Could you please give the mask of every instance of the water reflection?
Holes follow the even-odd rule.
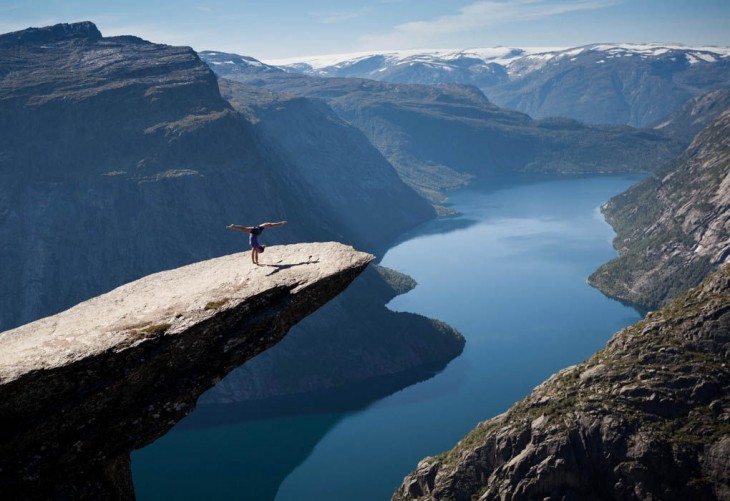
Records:
[[[344,418],[406,387],[428,379],[443,370],[442,364],[389,376],[385,376],[335,389],[256,401],[227,404],[201,405],[189,416],[177,424],[173,430],[150,447],[133,452],[135,490],[138,500],[174,499],[179,500],[215,499],[220,500],[273,500],[283,480],[306,459],[319,441]]]

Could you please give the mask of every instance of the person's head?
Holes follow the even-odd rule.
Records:
[[[257,248],[259,253],[263,253],[265,249],[265,246],[261,246]]]

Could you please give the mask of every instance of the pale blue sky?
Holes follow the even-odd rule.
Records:
[[[104,35],[133,34],[154,42],[190,46],[197,50],[215,50],[235,52],[264,60],[289,57],[366,51],[428,48],[451,49],[504,46],[545,47],[574,46],[600,42],[660,42],[705,45],[730,46],[730,0],[373,0],[369,1],[351,0],[115,0],[0,0],[0,32],[14,31],[28,27],[86,20],[94,21]]]

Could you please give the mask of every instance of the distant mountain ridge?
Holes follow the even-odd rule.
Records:
[[[369,140],[396,169],[404,181],[435,204],[444,198],[443,191],[462,185],[474,176],[485,178],[523,173],[592,173],[650,171],[674,157],[682,149],[679,142],[660,132],[638,130],[625,126],[593,126],[562,118],[535,120],[524,114],[496,106],[475,86],[451,84],[399,84],[360,78],[323,78],[266,69],[243,58],[230,54],[201,52],[200,56],[219,76],[275,93],[323,100],[343,119],[361,130]]]
[[[730,47],[688,47],[680,44],[595,44],[570,48],[518,48],[500,47],[488,49],[404,51],[348,54],[268,61],[270,65],[292,72],[321,77],[358,77],[400,83],[458,83],[478,86],[497,105],[526,113],[535,118],[561,116],[591,123],[624,124],[640,127],[649,126],[668,115],[690,98],[714,89],[730,86]]]
[[[356,76],[342,73],[357,73],[360,77],[377,79],[378,74],[393,68],[420,65],[429,65],[433,68],[440,68],[445,72],[451,72],[460,67],[467,61],[474,65],[480,62],[485,65],[496,64],[503,67],[509,77],[519,77],[538,70],[551,62],[566,58],[575,58],[580,54],[592,51],[604,52],[608,58],[635,55],[646,59],[659,56],[672,51],[683,53],[691,65],[704,61],[710,63],[730,57],[730,47],[703,46],[693,47],[680,44],[663,44],[659,43],[643,44],[597,43],[574,47],[507,47],[479,48],[456,50],[450,49],[413,50],[350,53],[268,60],[267,66],[318,76]],[[467,83],[451,81],[441,83]]]

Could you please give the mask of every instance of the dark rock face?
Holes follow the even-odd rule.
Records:
[[[604,349],[581,364],[559,372],[502,415],[482,423],[449,452],[423,460],[393,496],[393,500],[416,499],[482,500],[553,499],[589,500],[604,499],[654,499],[675,500],[700,499],[727,499],[730,494],[730,369],[727,362],[730,351],[730,267],[725,267],[698,287],[642,321],[616,334]]]
[[[8,328],[61,310],[140,276],[246,248],[245,239],[223,228],[233,222],[253,224],[274,219],[288,219],[290,224],[266,235],[266,243],[336,239],[369,250],[383,250],[388,239],[433,216],[433,210],[393,175],[393,168],[379,156],[376,163],[350,131],[340,132],[337,145],[323,142],[319,157],[347,157],[351,162],[340,162],[337,179],[359,194],[355,197],[341,198],[329,172],[315,170],[311,161],[306,171],[286,156],[266,150],[266,143],[252,123],[220,96],[216,77],[190,48],[153,44],[134,37],[102,38],[91,23],[80,23],[6,34],[0,40],[0,253],[4,279],[0,288],[0,328]],[[354,211],[356,201],[365,200],[380,212]],[[389,213],[382,235],[372,231],[371,225]],[[315,184],[324,187],[315,195],[307,190]],[[303,111],[291,108],[292,122]],[[348,177],[350,165],[359,168]],[[365,184],[363,179],[386,182]],[[330,133],[339,126],[331,123]]]
[[[709,273],[730,260],[730,111],[726,111],[700,133],[681,157],[626,192],[613,198],[602,208],[607,220],[618,231],[614,243],[620,257],[604,265],[590,276],[590,283],[609,295],[631,303],[650,308],[661,306],[687,289],[697,284]]]
[[[243,252],[148,276],[58,314],[0,334],[0,422],[0,495],[4,499],[134,499],[128,456],[131,451],[154,441],[194,408],[198,396],[245,361],[280,341],[291,326],[341,292],[374,257],[338,244],[329,243],[267,248],[283,261],[279,267],[241,267],[248,257]]]
[[[101,34],[95,25],[88,21],[70,24],[64,23],[46,27],[36,28],[29,28],[25,30],[0,35],[0,45],[10,47],[30,43],[47,43],[65,39],[70,39],[75,38],[92,40],[102,38]]]
[[[18,42],[0,44],[0,256],[4,264],[4,280],[0,290],[0,328],[8,328],[57,311],[146,274],[237,250],[233,239],[222,239],[221,228],[246,214],[253,220],[265,220],[267,209],[281,211],[281,200],[267,196],[277,183],[257,154],[248,125],[218,94],[216,78],[189,48],[157,45],[130,37],[107,38],[70,36],[27,40],[23,32],[4,36]],[[53,34],[94,32],[84,22],[78,27],[48,28]],[[240,186],[258,186],[242,201]]]

